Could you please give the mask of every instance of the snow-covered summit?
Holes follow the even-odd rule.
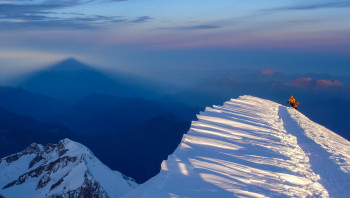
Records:
[[[119,197],[138,185],[132,179],[125,176],[118,172],[113,171],[99,161],[90,150],[81,144],[67,139],[63,139],[57,144],[49,144],[45,146],[34,143],[29,146],[23,151],[13,155],[0,159],[0,195],[7,197]]]
[[[243,197],[348,197],[350,193],[350,142],[322,126],[311,121],[305,116],[292,108],[283,106],[274,102],[250,96],[242,96],[237,99],[232,99],[221,106],[216,106],[207,109],[198,116],[198,121],[193,122],[189,131],[183,138],[182,142],[172,155],[162,163],[162,168],[159,174],[122,198],[164,198],[168,197],[175,198],[190,197],[211,198],[216,197],[220,198]]]

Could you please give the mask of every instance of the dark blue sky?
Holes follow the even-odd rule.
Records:
[[[0,0],[0,78],[5,79],[30,70],[36,69],[68,57],[73,57],[101,68],[110,69],[165,80],[172,78],[176,80],[176,74],[183,74],[187,72],[198,72],[197,74],[209,74],[214,71],[241,68],[270,68],[284,72],[299,73],[305,72],[341,74],[350,74],[350,2],[342,0],[317,0],[313,1],[295,0],[274,1],[276,0],[231,1],[221,0],[211,1],[195,0],[191,1],[185,0],[172,1],[164,0],[60,0]]]

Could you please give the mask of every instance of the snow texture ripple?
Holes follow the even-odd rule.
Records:
[[[163,161],[160,173],[128,194],[123,198],[192,198],[196,197],[205,198],[258,197],[350,197],[350,142],[324,127],[313,122],[299,112],[289,107],[283,106],[274,102],[250,96],[242,96],[237,99],[232,99],[221,106],[208,107],[198,115],[198,121],[193,121],[190,129],[175,152]]]

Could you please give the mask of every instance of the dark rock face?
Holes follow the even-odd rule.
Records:
[[[45,163],[34,169],[18,177],[18,179],[11,182],[4,186],[3,189],[9,188],[10,187],[14,185],[18,185],[23,183],[30,177],[41,177],[41,178],[38,183],[36,189],[42,188],[46,186],[50,180],[50,175],[56,172],[60,169],[65,168],[69,163],[73,163],[77,162],[78,157],[63,156],[65,157],[59,158],[49,163]],[[53,151],[58,147],[54,145],[50,145],[50,146],[44,148],[48,148],[48,150],[41,151],[36,149],[35,150],[31,150],[27,148],[24,152],[13,155],[10,159],[14,159],[18,160],[20,155],[21,156],[25,155],[25,153],[30,154],[32,154],[36,152],[37,156],[30,162],[29,167],[30,168],[32,168],[34,164],[40,161],[46,159],[41,155],[44,153],[48,153],[48,151]],[[62,149],[65,146],[61,146],[61,150],[69,150],[67,149]],[[11,160],[6,160],[7,162]]]
[[[65,197],[74,198],[80,198],[84,197],[95,198],[107,198],[108,196],[101,186],[100,185],[100,184],[87,176],[87,174],[85,174],[84,177],[84,182],[82,186],[75,190],[69,191],[63,194],[56,196],[50,196],[50,198],[67,198]]]
[[[5,159],[7,163],[11,163],[19,159],[20,157],[20,155],[19,154],[15,154],[15,155],[10,156]]]
[[[17,180],[14,181],[4,186],[2,189],[5,189],[15,185],[17,181]]]
[[[30,162],[29,167],[30,168],[31,168],[36,164],[42,160],[44,160],[43,156],[42,155],[38,155]]]
[[[68,173],[57,182],[51,186],[50,191],[60,185],[64,180],[64,179],[68,174]]]
[[[29,146],[23,151],[19,153],[15,154],[5,158],[5,159],[7,163],[11,163],[18,160],[18,159],[24,155],[37,154],[41,152],[42,150],[38,144],[34,143]],[[0,162],[1,164],[1,160]]]

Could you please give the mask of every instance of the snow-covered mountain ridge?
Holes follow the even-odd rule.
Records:
[[[350,197],[350,142],[322,126],[311,121],[305,116],[291,107],[287,107],[271,101],[249,96],[242,96],[237,99],[232,99],[221,106],[215,106],[208,108],[198,116],[198,121],[194,121],[189,131],[183,138],[182,142],[172,155],[162,163],[162,168],[159,174],[126,195],[122,198],[164,198],[168,197],[175,198],[209,198],[218,197],[222,198],[241,197]]]
[[[0,159],[0,195],[10,198],[11,197],[119,197],[138,185],[132,179],[122,175],[120,172],[113,171],[99,161],[88,148],[78,143],[65,138],[57,144],[48,144],[45,147],[39,144],[33,143],[22,152]]]
[[[198,198],[265,197],[350,197],[350,142],[322,126],[313,122],[299,112],[293,109],[268,100],[250,96],[242,96],[237,99],[232,99],[221,106],[209,107],[198,115],[198,121],[194,121],[189,131],[184,136],[180,144],[173,154],[163,161],[160,173],[145,183],[139,186],[131,179],[115,171],[111,170],[99,161],[87,147],[66,138],[57,144],[49,144],[45,146],[34,143],[22,152],[0,159],[0,196],[10,197],[107,197],[138,198]]]

